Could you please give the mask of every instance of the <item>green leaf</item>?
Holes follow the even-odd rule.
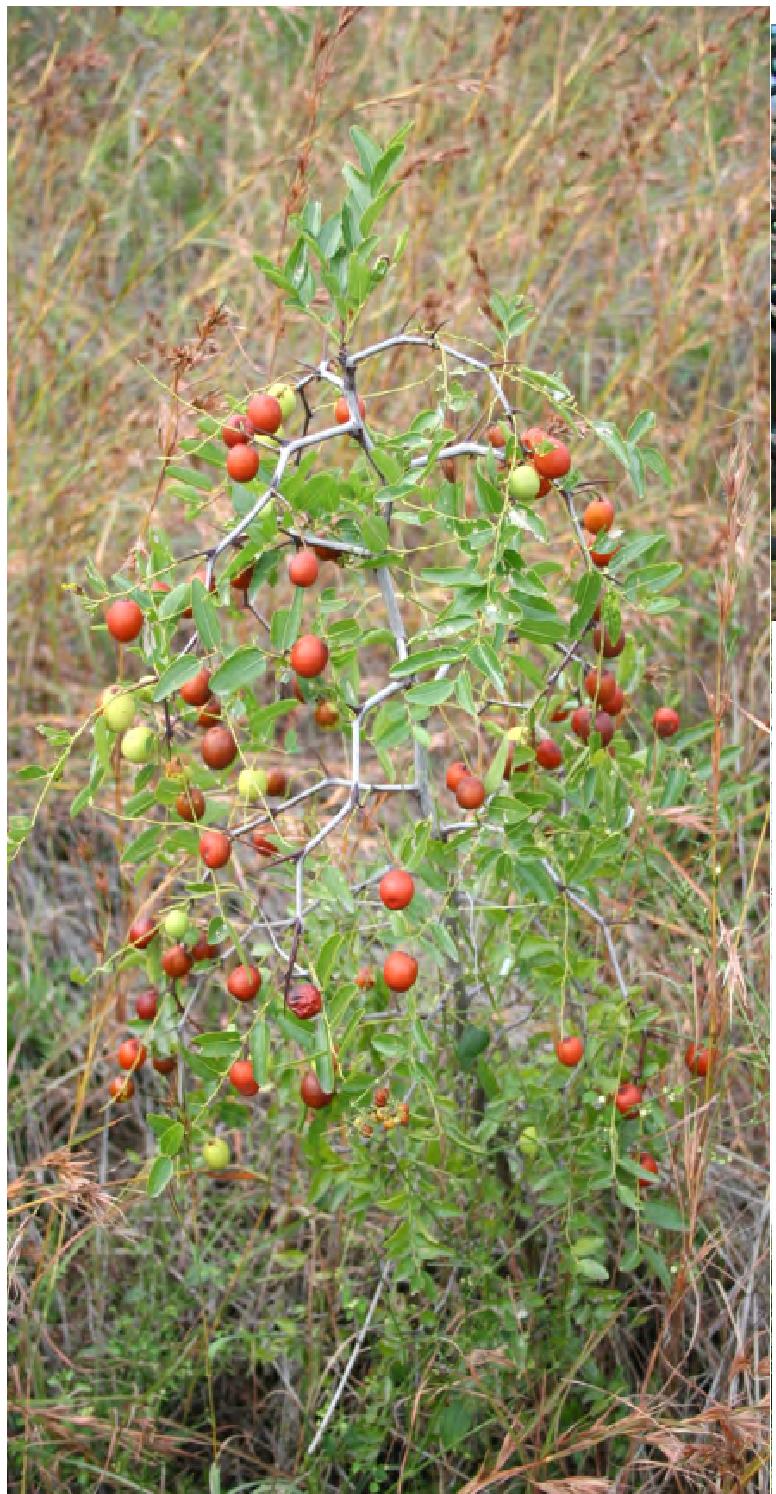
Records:
[[[467,1071],[473,1068],[479,1055],[483,1053],[489,1045],[490,1035],[488,1031],[473,1025],[467,1025],[456,1045],[456,1056],[461,1067]]]
[[[455,687],[454,681],[447,679],[431,681],[409,688],[406,693],[405,700],[412,705],[429,709],[442,703],[451,695]]]
[[[642,1206],[641,1214],[644,1221],[651,1223],[662,1229],[678,1232],[685,1232],[688,1226],[677,1206],[670,1202],[650,1198],[646,1200]]]
[[[364,173],[367,178],[371,179],[375,167],[381,158],[381,147],[360,127],[355,125],[350,128],[349,133],[355,147]]]
[[[150,1170],[147,1182],[147,1192],[149,1197],[156,1198],[164,1191],[172,1179],[174,1171],[174,1164],[170,1157],[160,1155],[154,1161]]]
[[[192,607],[196,629],[205,652],[210,652],[217,648],[220,642],[220,629],[215,607],[201,580],[196,576],[191,584]]]
[[[75,818],[87,804],[92,801],[103,780],[105,773],[105,769],[99,762],[93,766],[89,781],[75,796],[70,807],[70,818]]]
[[[343,941],[343,936],[338,933],[334,933],[325,941],[318,954],[315,964],[315,968],[322,985],[326,982],[335,962]]]
[[[369,550],[378,555],[388,549],[390,544],[390,537],[387,523],[381,516],[373,514],[364,514],[359,518],[358,525],[361,536],[365,545]]]
[[[609,1277],[609,1273],[606,1267],[600,1262],[593,1259],[583,1257],[575,1260],[575,1268],[578,1274],[590,1280],[601,1282],[608,1281]]]
[[[449,663],[455,663],[463,657],[463,652],[459,647],[443,646],[432,649],[421,650],[404,660],[398,661],[391,667],[390,672],[392,679],[402,679],[424,670],[435,669]]]
[[[224,1030],[216,1032],[198,1034],[193,1039],[193,1043],[205,1059],[216,1058],[227,1058],[231,1059],[237,1056],[242,1042],[242,1035],[235,1031]]]
[[[166,478],[177,480],[190,487],[209,493],[213,486],[211,479],[193,468],[183,468],[172,465],[166,469]]]
[[[239,648],[229,655],[211,677],[210,687],[213,692],[219,695],[229,694],[248,684],[263,672],[265,665],[265,655],[257,648],[247,645]]]
[[[165,1130],[160,1138],[160,1152],[166,1157],[174,1157],[180,1150],[184,1136],[184,1126],[178,1121],[171,1123]]]
[[[495,792],[503,782],[503,776],[509,750],[510,743],[506,733],[500,743],[495,756],[487,771],[484,781],[486,791],[489,795]]]
[[[571,619],[569,631],[572,640],[579,637],[592,617],[594,611],[602,589],[602,580],[598,571],[592,571],[585,574],[578,583],[575,592],[576,609]]]
[[[611,422],[592,420],[590,425],[601,442],[624,468],[629,472],[629,455],[627,443],[618,430],[615,424]]]
[[[175,659],[161,675],[153,693],[153,702],[161,702],[177,690],[197,673],[202,667],[201,660],[192,654]]]
[[[302,613],[303,597],[303,588],[295,587],[291,607],[277,609],[272,617],[271,628],[271,641],[273,648],[282,653],[287,652],[292,646],[298,636]]]
[[[653,429],[656,423],[656,415],[651,411],[643,411],[635,418],[630,427],[627,434],[627,439],[629,443],[636,444],[643,436]]]
[[[269,1066],[269,1039],[267,1019],[261,1016],[253,1025],[250,1036],[250,1051],[255,1081],[262,1087],[268,1083]]]

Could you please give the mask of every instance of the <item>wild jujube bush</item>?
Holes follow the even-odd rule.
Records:
[[[105,1061],[105,1103],[142,1103],[158,1143],[148,1191],[185,1186],[194,1168],[224,1176],[256,1112],[278,1127],[296,1113],[311,1168],[311,1198],[365,1213],[379,1204],[396,1218],[386,1248],[397,1269],[419,1280],[426,1261],[445,1255],[444,1217],[459,1206],[440,1179],[485,1172],[495,1158],[522,1198],[567,1211],[562,1266],[573,1292],[609,1278],[606,1241],[584,1212],[591,1194],[608,1189],[625,1224],[623,1261],[633,1269],[649,1248],[643,1228],[676,1225],[666,1131],[667,1087],[709,1083],[720,1035],[714,1028],[669,1033],[645,983],[627,978],[599,898],[633,877],[645,828],[680,789],[672,763],[682,751],[680,700],[670,680],[648,681],[652,619],[672,613],[680,571],[660,534],[639,532],[639,503],[649,484],[671,485],[646,411],[625,432],[583,414],[561,375],[521,366],[513,348],[536,312],[520,297],[492,295],[486,341],[472,355],[449,330],[408,326],[371,341],[360,335],[364,309],[404,249],[381,252],[375,230],[407,132],[382,147],[354,129],[359,166],[346,165],[343,206],[327,220],[313,203],[294,224],[297,238],[282,269],[255,255],[258,267],[327,352],[287,378],[247,389],[240,370],[218,416],[206,414],[169,467],[154,526],[112,577],[87,566],[83,604],[115,653],[115,670],[77,736],[50,733],[60,753],[42,792],[58,783],[64,758],[91,740],[89,767],[71,810],[120,822],[127,913],[106,963],[89,976],[128,991],[130,1013]],[[432,398],[401,425],[396,370],[432,367]],[[205,525],[217,536],[205,551],[196,537]]]

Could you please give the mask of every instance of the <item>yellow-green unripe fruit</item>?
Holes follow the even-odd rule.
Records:
[[[296,405],[296,397],[293,390],[289,385],[281,383],[275,383],[267,390],[268,394],[276,398],[281,408],[283,421],[289,419],[293,413]]]
[[[536,1127],[528,1126],[522,1132],[518,1140],[518,1145],[520,1150],[526,1158],[530,1160],[535,1159],[539,1152],[539,1148]]]
[[[533,500],[538,495],[541,484],[541,479],[535,468],[527,464],[520,464],[511,471],[508,480],[508,488],[509,496],[515,500],[524,502]]]
[[[131,763],[137,765],[145,764],[153,758],[156,747],[156,738],[152,730],[145,726],[136,726],[127,731],[122,740],[121,747],[121,753],[124,758]]]
[[[238,791],[241,797],[248,802],[254,802],[266,794],[267,786],[267,774],[264,770],[246,768],[241,771],[238,780]]]
[[[189,924],[188,916],[185,910],[179,908],[170,910],[164,919],[163,924],[164,932],[175,941],[182,939],[188,930]]]
[[[214,1138],[203,1144],[202,1155],[208,1170],[221,1170],[227,1167],[230,1161],[230,1149],[226,1140],[222,1138]]]
[[[117,734],[127,731],[133,724],[136,713],[136,707],[133,695],[122,690],[120,686],[113,685],[104,691],[101,700],[103,717],[109,730]]]

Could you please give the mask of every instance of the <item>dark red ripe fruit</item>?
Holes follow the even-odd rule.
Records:
[[[479,808],[485,801],[486,796],[484,784],[480,778],[466,773],[459,781],[456,791],[456,798],[458,803],[463,809],[470,810]]]
[[[156,935],[159,927],[149,915],[140,915],[134,920],[129,929],[127,937],[129,943],[138,949],[145,949]]]
[[[697,1048],[695,1044],[691,1044],[687,1049],[685,1055],[685,1062],[689,1072],[698,1077],[706,1077],[716,1055],[713,1050]]]
[[[234,590],[247,592],[250,587],[254,572],[254,568],[253,564],[249,564],[234,576],[230,580],[230,585]]]
[[[602,530],[609,529],[614,521],[615,513],[614,507],[610,500],[605,498],[591,500],[583,512],[583,526],[591,534],[597,534]]]
[[[117,1076],[109,1082],[108,1092],[111,1098],[117,1102],[125,1102],[130,1100],[135,1092],[134,1080],[130,1077]]]
[[[261,986],[261,974],[255,967],[251,966],[240,965],[231,972],[227,981],[227,988],[230,994],[240,1001],[247,1001],[253,999],[257,994]]]
[[[135,1003],[136,1013],[139,1020],[152,1021],[156,1016],[158,1009],[158,991],[154,988],[150,988],[137,995]]]
[[[381,1109],[388,1105],[390,1098],[390,1090],[388,1086],[380,1086],[374,1090],[374,1104],[376,1108]]]
[[[178,814],[181,818],[190,823],[199,820],[205,815],[206,803],[204,795],[201,790],[193,786],[187,786],[176,798],[175,807]]]
[[[273,857],[278,854],[278,848],[273,838],[264,835],[257,830],[252,832],[251,840],[254,847],[259,854],[267,858]]]
[[[193,961],[191,956],[182,944],[178,943],[164,952],[162,956],[162,968],[170,979],[181,979],[186,977],[191,969]]]
[[[343,553],[324,545],[312,545],[313,552],[319,561],[340,564],[344,563],[344,558]]]
[[[348,422],[351,417],[346,398],[342,395],[336,402],[334,409],[334,416],[337,423],[344,424]],[[359,396],[357,400],[359,413],[362,420],[365,418],[366,408],[363,398]]]
[[[568,719],[570,713],[568,709],[564,707],[558,707],[551,713],[549,718],[552,723],[559,723]]]
[[[314,713],[314,718],[317,725],[323,729],[330,729],[337,726],[339,719],[339,714],[335,706],[329,702],[323,701],[316,706]]]
[[[231,448],[249,441],[255,433],[252,423],[245,415],[237,414],[230,417],[221,429],[221,437],[227,447]]]
[[[619,542],[610,542],[604,545],[602,549],[597,549],[595,545],[596,536],[590,535],[588,538],[590,557],[594,565],[599,569],[606,568],[617,553],[620,547]]]
[[[571,725],[574,732],[582,741],[587,742],[590,735],[592,720],[590,711],[584,707],[579,707],[572,713],[571,720]]]
[[[301,588],[308,588],[315,584],[319,574],[319,567],[316,555],[312,549],[301,549],[290,559],[288,567],[289,578],[293,584]]]
[[[332,1093],[325,1092],[322,1088],[316,1074],[311,1069],[303,1074],[300,1085],[300,1098],[308,1108],[316,1110],[324,1108],[329,1105],[334,1097]]]
[[[600,705],[602,709],[608,711],[613,703],[618,688],[615,676],[609,671],[603,671],[600,676],[597,670],[592,669],[586,674],[584,682],[585,690],[590,699]]]
[[[385,960],[383,968],[383,975],[387,986],[392,990],[399,992],[405,992],[415,983],[418,973],[418,963],[412,956],[403,951],[393,951]]]
[[[622,652],[625,646],[627,635],[622,629],[615,643],[599,623],[594,630],[593,636],[596,653],[608,659],[618,657]]]
[[[180,694],[186,704],[197,707],[203,706],[210,696],[210,671],[204,667],[181,687]]]
[[[535,752],[536,760],[540,767],[551,771],[556,769],[562,764],[562,751],[552,738],[545,738],[538,743]]]
[[[614,1098],[614,1104],[619,1113],[624,1116],[634,1115],[638,1112],[643,1096],[640,1087],[630,1082],[621,1086],[617,1091]]]
[[[282,797],[287,792],[288,782],[286,773],[282,769],[276,768],[270,768],[267,774],[267,795],[271,797]]]
[[[650,1154],[643,1152],[639,1154],[638,1161],[640,1168],[656,1177],[659,1171],[656,1159]],[[644,1188],[653,1186],[651,1178],[639,1178],[639,1188]]]
[[[216,696],[210,695],[197,718],[197,723],[199,727],[206,730],[210,727],[218,724],[221,714],[221,705]]]
[[[413,879],[410,874],[401,869],[393,869],[382,877],[378,889],[380,898],[385,906],[392,911],[398,911],[408,906],[414,895],[415,888]]]
[[[680,720],[678,713],[670,707],[660,707],[655,712],[653,718],[653,726],[656,733],[660,738],[667,738],[672,736],[679,730]]]
[[[611,716],[607,712],[602,710],[597,713],[594,720],[592,730],[600,735],[603,746],[608,746],[612,739],[615,732],[615,723]]]
[[[282,422],[282,410],[279,402],[274,396],[267,394],[255,394],[249,401],[247,407],[247,416],[257,433],[273,435],[278,430]]]
[[[304,678],[310,678],[315,677],[322,673],[328,661],[329,653],[327,644],[321,639],[314,635],[302,635],[291,648],[290,659],[291,667],[296,673]]]
[[[143,627],[144,615],[138,604],[133,600],[126,598],[113,603],[106,609],[105,620],[108,630],[115,640],[121,643],[128,643],[137,638]]]
[[[485,439],[493,448],[503,449],[506,445],[506,436],[503,430],[497,425],[492,425],[485,430]]]
[[[231,1066],[229,1070],[229,1079],[234,1088],[242,1095],[246,1097],[253,1097],[259,1092],[259,1086],[255,1079],[251,1061],[244,1059],[238,1059]]]
[[[298,1018],[302,1020],[308,1020],[318,1015],[322,1009],[322,999],[320,991],[313,984],[305,983],[293,987],[288,998],[288,1006],[291,1012]]]
[[[617,685],[611,701],[606,707],[612,717],[617,717],[622,710],[625,702],[625,696],[623,691],[619,685]]]
[[[245,444],[240,444],[230,449],[227,455],[226,465],[228,474],[234,481],[242,483],[250,481],[256,474],[259,468],[260,460],[259,452],[255,447]]]
[[[209,943],[206,934],[202,934],[197,940],[190,951],[193,961],[197,963],[212,960],[220,953],[220,946]]]
[[[584,1044],[578,1036],[570,1036],[557,1041],[555,1045],[555,1053],[560,1063],[567,1067],[574,1067],[579,1064],[584,1054]]]
[[[220,869],[228,863],[231,855],[231,843],[229,838],[222,830],[205,830],[199,840],[199,854],[206,866],[211,869]]]
[[[123,1042],[118,1049],[117,1060],[120,1067],[127,1071],[134,1071],[140,1069],[145,1063],[147,1059],[147,1049],[137,1038],[131,1037]]]
[[[359,969],[357,973],[355,982],[358,988],[362,990],[371,989],[375,984],[375,979],[373,973],[369,967],[364,966]]]
[[[175,1070],[177,1061],[175,1056],[161,1056],[152,1059],[153,1068],[162,1075],[168,1075]]]
[[[231,731],[226,725],[217,725],[206,729],[201,742],[201,755],[204,762],[207,766],[215,770],[222,770],[231,765],[237,754],[237,744]]]
[[[449,457],[441,458],[440,464],[443,475],[447,481],[453,483],[456,479],[456,467],[455,460]]]
[[[446,785],[448,789],[455,793],[462,778],[469,776],[469,772],[465,764],[459,760],[449,765],[446,774]]]

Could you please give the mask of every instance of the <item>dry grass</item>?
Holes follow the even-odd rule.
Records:
[[[767,18],[764,9],[287,10],[244,7],[184,11],[109,7],[13,11],[10,41],[10,559],[12,754],[45,757],[34,723],[76,724],[110,676],[109,654],[89,636],[70,591],[88,554],[106,573],[123,559],[155,501],[164,506],[164,461],[191,427],[192,412],[319,354],[256,275],[251,252],[279,255],[306,193],[334,202],[354,120],[380,138],[415,118],[403,189],[389,209],[390,239],[410,224],[409,252],[361,329],[364,340],[418,313],[489,347],[488,290],[514,288],[533,297],[541,315],[519,342],[523,362],[562,371],[587,411],[627,425],[640,408],[653,408],[675,483],[670,504],[639,512],[638,527],[661,526],[688,567],[689,611],[681,632],[657,631],[654,671],[667,670],[718,728],[696,817],[722,873],[713,899],[676,896],[624,937],[662,981],[668,1022],[676,962],[710,985],[719,1027],[738,1033],[740,1051],[708,1105],[680,1127],[675,1144],[695,1216],[715,1197],[717,1232],[682,1258],[663,1300],[636,1301],[651,1330],[633,1333],[626,1318],[607,1326],[611,1365],[641,1390],[617,1430],[623,1490],[767,1489],[763,1418],[767,1379],[764,1063],[767,925],[762,808],[767,750],[768,570],[765,541],[766,353]],[[12,879],[11,928],[19,962],[12,1062],[12,1317],[20,1332],[11,1396],[19,1489],[205,1488],[210,1426],[231,1442],[224,1464],[251,1489],[362,1488],[326,1465],[309,1486],[301,1470],[305,1432],[349,1351],[350,1317],[338,1311],[338,1281],[356,1282],[368,1300],[376,1280],[373,1256],[340,1220],[308,1215],[296,1137],[274,1137],[261,1159],[267,1198],[180,1199],[180,1230],[162,1229],[133,1179],[148,1145],[137,1112],[109,1129],[90,1087],[107,1012],[65,981],[87,938],[99,957],[121,908],[110,839],[80,840],[55,799]],[[614,1403],[580,1429],[563,1427],[552,1385],[521,1447],[512,1440],[510,1400],[489,1406],[503,1439],[501,1463],[475,1478],[461,1456],[436,1448],[423,1489],[535,1488],[578,1494],[610,1489]],[[236,1386],[218,1346],[258,1320],[309,1322],[329,1323],[334,1360],[295,1365],[291,1335]],[[138,1410],[116,1342],[141,1320],[149,1347],[149,1321],[174,1342]],[[371,396],[376,419],[400,420],[423,396],[423,370],[399,355]],[[412,1404],[396,1406],[394,1428],[406,1451],[451,1371],[427,1365]],[[167,1320],[164,1289],[136,1264],[145,1248],[160,1253],[185,1306],[183,1321]],[[463,1334],[474,1307],[448,1283],[446,1332]],[[352,1382],[354,1404],[387,1362],[375,1347]],[[223,304],[191,367],[175,352]],[[120,1326],[108,1319],[112,1277],[126,1281],[127,1314]],[[232,1225],[236,1240],[223,1281],[217,1243]],[[109,1474],[119,1444],[138,1474]],[[561,1454],[586,1477],[550,1476]],[[283,1264],[292,1249],[308,1253],[305,1273]],[[697,871],[690,858],[674,867],[680,884]],[[666,1389],[659,1399],[647,1393],[653,1369]],[[103,1391],[93,1395],[89,1372],[99,1362]]]

